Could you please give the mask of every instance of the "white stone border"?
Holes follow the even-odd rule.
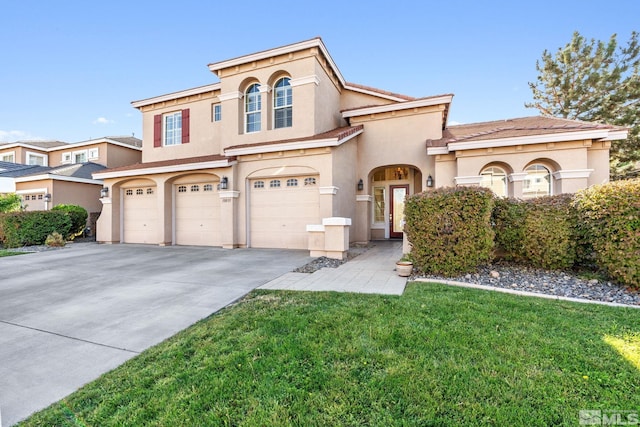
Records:
[[[492,291],[516,295],[536,297],[540,298],[573,302],[582,303],[596,304],[617,307],[622,307],[640,309],[640,306],[632,305],[610,302],[577,298],[552,295],[541,293],[531,292],[505,288],[461,282],[446,280],[423,278],[417,278],[411,281],[426,283],[434,283],[460,287],[484,290]]]

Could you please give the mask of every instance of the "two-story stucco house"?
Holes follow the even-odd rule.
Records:
[[[45,210],[57,204],[74,204],[82,206],[89,212],[100,212],[102,205],[99,200],[103,182],[92,178],[92,173],[111,167],[117,167],[140,162],[142,141],[134,137],[115,136],[95,139],[73,143],[67,143],[60,141],[20,141],[8,143],[0,143],[0,193],[18,193],[22,198],[25,210]]]
[[[105,170],[92,175],[105,181],[106,192],[98,225],[98,241],[134,243],[306,249],[314,245],[333,246],[335,226],[342,230],[336,236],[345,243],[402,237],[404,196],[437,187],[472,184],[489,186],[499,195],[520,197],[569,192],[608,180],[608,152],[611,141],[626,137],[626,130],[611,126],[537,117],[447,127],[448,114],[453,94],[415,98],[346,82],[320,37],[208,65],[220,81],[216,83],[131,103],[142,112],[143,124],[142,163]]]

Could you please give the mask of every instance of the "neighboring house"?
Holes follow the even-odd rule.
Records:
[[[436,187],[472,184],[490,186],[497,194],[522,197],[571,191],[608,180],[608,150],[612,140],[625,138],[626,130],[611,126],[536,117],[458,126],[446,126],[453,94],[415,98],[346,82],[320,38],[313,39],[208,65],[220,82],[131,103],[142,112],[143,128],[142,163],[95,172],[93,178],[103,180],[107,188],[98,225],[97,241],[108,242],[306,249],[312,246],[324,247],[326,253],[343,250],[346,243],[402,237],[404,198],[409,195]]]
[[[68,143],[57,141],[22,141],[0,144],[0,193],[14,192],[22,196],[24,209],[37,210],[47,209],[58,204],[77,204],[92,212],[98,212],[102,209],[99,200],[103,181],[92,179],[92,173],[110,167],[117,167],[140,162],[142,140],[132,137],[106,137],[74,143]]]

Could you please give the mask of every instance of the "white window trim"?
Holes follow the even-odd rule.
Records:
[[[162,119],[162,146],[176,146],[182,144],[182,132],[183,128],[182,119],[182,110],[172,112],[163,114]],[[173,129],[175,143],[171,144],[167,144],[167,117],[176,117],[180,115],[181,122],[180,129],[180,136],[177,138],[175,138],[176,128]]]
[[[28,162],[31,156],[41,158],[43,159],[43,163],[42,166],[48,166],[48,156],[43,154],[27,151],[26,154],[26,164],[28,165],[32,165],[32,164]]]
[[[76,156],[84,154],[85,158],[85,163],[88,160],[88,150],[78,150],[72,152],[72,163],[76,164],[77,163],[84,163],[84,162],[77,162],[76,160]]]
[[[64,164],[72,163],[73,159],[72,154],[72,152],[63,152],[61,156],[61,163]]]
[[[99,148],[97,147],[93,148],[91,148],[87,149],[87,160],[94,160],[99,158]]]
[[[243,101],[244,121],[244,134],[250,134],[257,133],[262,131],[262,94],[266,91],[260,83],[253,83],[248,86],[246,91],[244,93],[245,100]],[[254,86],[254,85],[258,85],[258,100],[260,107],[258,110],[250,112],[247,111],[247,104],[248,92],[250,88]],[[248,116],[251,114],[257,114],[260,118],[260,130],[248,131]],[[255,93],[251,94],[255,96]]]
[[[1,154],[0,157],[5,158],[3,157],[9,156],[13,157],[11,161],[5,160],[1,160],[3,161],[12,163],[16,163],[16,158],[15,151],[9,151],[11,152],[6,152]]]
[[[278,79],[274,86],[273,93],[271,97],[272,107],[272,125],[273,129],[285,129],[293,127],[291,126],[276,127],[276,115],[277,111],[287,109],[285,108],[290,108],[293,113],[293,93],[292,96],[292,100],[291,104],[286,104],[280,107],[276,107],[276,95],[278,91],[277,85],[280,81],[289,78],[289,87],[288,85],[289,90],[293,91],[291,84],[291,78],[286,76]]]

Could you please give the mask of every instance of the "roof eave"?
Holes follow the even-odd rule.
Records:
[[[227,60],[209,64],[208,66],[209,70],[217,75],[217,71],[225,68],[238,66],[244,64],[269,58],[275,56],[284,55],[302,50],[316,47],[320,49],[338,78],[342,86],[345,87],[345,80],[332,58],[323,42],[320,38],[315,38],[309,40],[255,53]]]
[[[204,93],[220,89],[221,85],[220,83],[216,83],[212,84],[170,93],[154,97],[130,102],[134,108],[139,108],[156,103],[164,102],[188,96],[198,95]]]
[[[205,162],[186,163],[184,164],[150,167],[143,167],[136,169],[132,169],[120,171],[108,171],[93,173],[92,175],[94,179],[103,179],[127,177],[140,176],[154,174],[199,170],[204,169],[213,169],[231,166],[237,162],[229,159],[223,159],[221,160],[217,160]]]
[[[268,144],[256,146],[232,148],[225,150],[225,154],[234,156],[256,154],[260,154],[281,151],[298,150],[307,149],[339,146],[361,134],[365,130],[361,129],[340,138],[336,137],[301,141],[293,141],[275,144]]]
[[[453,95],[445,95],[434,97],[410,101],[405,101],[391,104],[355,109],[342,112],[342,117],[346,119],[348,118],[373,114],[404,110],[412,108],[426,107],[445,104],[446,106],[452,102]]]

